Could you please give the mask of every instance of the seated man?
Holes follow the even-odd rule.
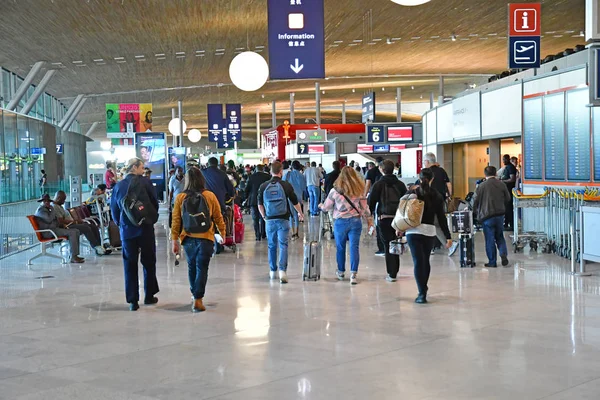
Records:
[[[75,221],[67,210],[65,210],[63,206],[66,199],[66,193],[63,191],[58,191],[53,201],[54,205],[53,208],[58,220],[59,224],[69,229],[75,229],[85,236],[91,245],[95,250],[97,255],[104,255],[105,251],[101,239],[99,230],[97,226],[84,223],[81,221]]]
[[[59,237],[67,237],[70,244],[70,263],[82,263],[86,260],[78,256],[79,250],[79,240],[80,232],[76,229],[65,229],[59,222],[54,208],[51,204],[51,200],[49,194],[44,194],[38,202],[42,202],[35,214],[39,225],[39,229],[42,230],[47,229],[52,231]],[[44,233],[42,237],[51,238],[50,233]]]

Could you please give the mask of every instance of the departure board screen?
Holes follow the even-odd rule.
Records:
[[[523,157],[524,165],[524,178],[531,180],[542,180],[543,150],[542,129],[543,107],[543,97],[538,97],[524,100],[524,107],[523,118],[524,122],[523,133],[523,141],[524,153]]]
[[[590,137],[590,108],[586,107],[589,102],[589,93],[588,89],[567,92],[567,131],[568,177],[569,181],[590,181],[591,177],[591,167],[590,158],[591,154]]]
[[[545,97],[544,102],[544,154],[545,180],[565,180],[566,176],[565,149],[565,110],[564,93],[556,93]]]

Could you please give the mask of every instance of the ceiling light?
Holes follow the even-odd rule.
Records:
[[[385,87],[381,87],[383,88],[380,90],[385,91]]]
[[[140,58],[144,58],[146,56],[142,55],[136,55],[135,58],[140,59]]]
[[[416,88],[413,86],[411,86],[411,89],[414,90]]]
[[[126,58],[122,57],[116,57],[113,59],[118,60],[123,60]]]
[[[164,60],[167,58],[165,57],[158,57],[157,60]]]
[[[360,39],[356,39],[358,40],[353,40],[354,43],[360,43],[363,41]]]
[[[197,129],[191,129],[188,133],[188,140],[189,138],[190,142],[195,143],[199,142],[201,139],[201,132]]]
[[[582,31],[584,30],[580,31],[579,35],[580,37],[584,37],[585,35],[584,31]]]
[[[261,96],[264,100],[265,96],[263,93]]]
[[[184,120],[183,123],[183,132],[181,132],[180,122],[179,118],[174,118],[169,122],[168,127],[168,129],[171,134],[175,136],[181,136],[187,130],[187,126]]]
[[[451,35],[451,40],[454,41],[456,41],[457,40],[457,36],[454,34]]]
[[[263,49],[266,47],[264,46],[257,46],[254,48],[259,49]]]
[[[400,5],[405,6],[418,6],[429,2],[431,0],[390,0],[393,2]]]
[[[339,44],[339,43],[343,43],[343,40],[337,40],[335,41],[334,42],[334,43]]]
[[[392,44],[392,41],[388,38],[386,41],[386,42],[388,45]]]
[[[204,54],[196,54],[196,57],[203,57],[206,55]]]
[[[223,52],[226,50],[224,49],[216,49],[215,52]]]
[[[54,62],[50,64],[58,66],[62,65],[62,62]]]
[[[94,62],[102,62],[105,60],[101,58],[99,59],[93,59]]]
[[[162,57],[166,55],[163,53],[159,53],[154,55],[156,56],[154,57]]]
[[[104,150],[110,150],[112,146],[112,145],[111,141],[102,141],[100,144],[101,148]]]
[[[326,93],[324,89],[322,92],[323,95]]]
[[[183,55],[186,53],[184,52],[177,52],[174,54],[179,55]]]
[[[352,89],[352,93],[355,93],[356,90],[354,89]]]
[[[197,50],[196,53],[205,53],[205,50]]]
[[[80,64],[84,62],[79,60],[77,61],[72,61],[73,64]]]
[[[241,90],[249,92],[255,91],[264,86],[268,79],[269,75],[269,67],[265,59],[260,55],[255,52],[247,51],[236,56],[232,61],[229,68],[229,74],[233,84]]]

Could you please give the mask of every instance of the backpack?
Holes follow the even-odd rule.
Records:
[[[205,233],[209,231],[212,226],[212,219],[207,200],[202,194],[189,191],[185,191],[186,197],[182,205],[182,221],[184,230],[189,233]]]
[[[158,220],[158,212],[151,203],[148,195],[145,190],[140,190],[140,176],[134,176],[131,181],[126,194],[119,202],[121,207],[127,218],[134,226],[151,225],[155,224]]]
[[[399,205],[401,197],[402,197],[394,184],[384,184],[382,195],[380,202],[380,207],[378,211],[379,216],[393,216],[395,215]]]
[[[407,194],[400,199],[399,205],[392,223],[393,228],[398,231],[404,232],[411,228],[415,228],[421,224],[425,204],[423,200],[420,200],[416,193]]]
[[[263,193],[263,203],[265,210],[266,217],[272,217],[285,216],[288,212],[287,197],[281,183],[276,181],[270,181],[267,185]]]

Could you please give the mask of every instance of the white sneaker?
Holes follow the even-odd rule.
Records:
[[[449,250],[448,256],[451,257],[455,254],[458,248],[459,244],[459,242],[458,241],[454,241],[452,245]]]
[[[345,273],[338,270],[337,272],[336,270],[336,275],[337,279],[341,281],[344,280],[345,276]]]
[[[275,280],[277,277],[277,271],[271,271],[269,272],[270,280]]]
[[[279,276],[280,282],[281,284],[285,284],[288,283],[288,280],[286,271],[279,270]]]
[[[385,278],[387,282],[395,282],[398,280],[395,278],[393,278],[388,274],[386,278]]]
[[[107,254],[103,246],[99,245],[94,248],[97,255],[100,256]]]
[[[357,278],[357,274],[355,273],[351,273],[350,280],[351,285],[356,285],[358,283]]]

